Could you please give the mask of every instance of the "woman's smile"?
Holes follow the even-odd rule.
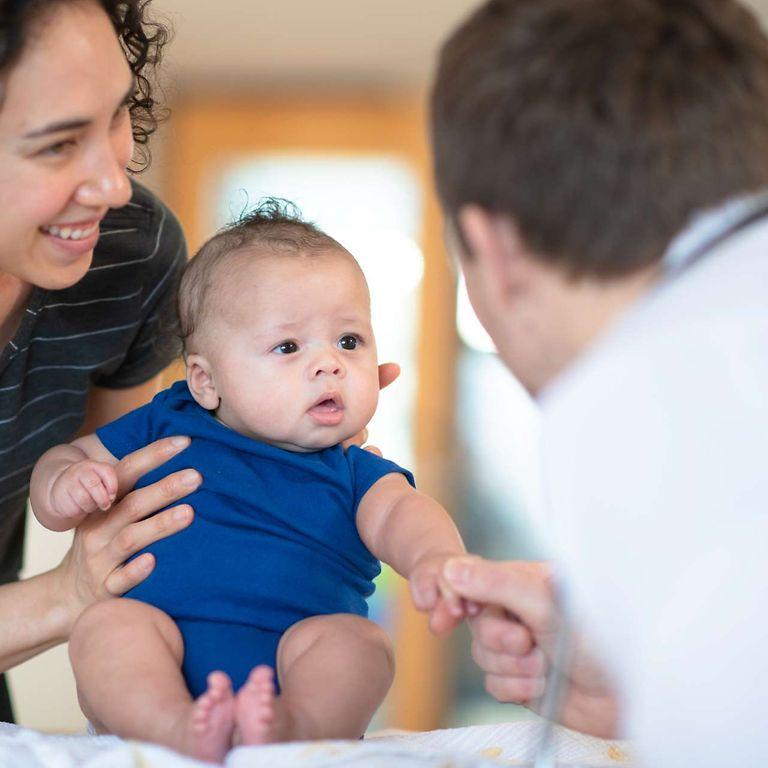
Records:
[[[50,243],[56,250],[57,255],[63,256],[65,260],[76,259],[90,252],[96,247],[100,234],[99,225],[100,219],[56,225],[42,225],[39,230],[45,238],[46,242]]]

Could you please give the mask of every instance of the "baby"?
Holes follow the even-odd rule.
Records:
[[[440,504],[414,490],[411,473],[355,445],[344,451],[341,443],[361,431],[373,415],[378,401],[378,369],[367,285],[357,262],[340,244],[272,200],[209,240],[187,267],[179,287],[179,311],[187,375],[148,404],[89,435],[50,450],[39,461],[32,477],[31,500],[36,517],[48,528],[61,531],[109,508],[117,493],[114,465],[131,451],[165,435],[189,435],[191,447],[141,480],[143,486],[186,466],[198,469],[203,484],[186,498],[197,514],[190,528],[150,547],[158,565],[149,578],[122,598],[98,604],[83,614],[70,639],[70,654],[83,710],[97,730],[160,743],[203,759],[220,761],[233,744],[362,736],[394,677],[392,651],[386,633],[367,619],[367,602],[382,559],[408,579],[416,608],[429,612],[434,631],[451,630],[463,617],[464,607],[440,581],[443,562],[465,550],[455,526]]]

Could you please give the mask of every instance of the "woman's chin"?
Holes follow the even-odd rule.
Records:
[[[74,286],[86,275],[93,261],[93,250],[81,255],[75,260],[65,265],[58,264],[49,266],[48,270],[37,279],[31,280],[35,285],[46,290],[62,290]]]

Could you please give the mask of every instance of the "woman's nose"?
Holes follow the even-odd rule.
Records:
[[[111,176],[102,176],[98,179],[84,183],[79,188],[77,197],[79,203],[91,207],[121,208],[131,200],[132,192],[129,180],[123,171],[122,176],[115,174]]]
[[[79,186],[76,194],[77,202],[89,207],[97,207],[118,208],[127,204],[131,199],[132,191],[126,169],[111,152],[105,152],[103,156],[90,170],[86,179]]]

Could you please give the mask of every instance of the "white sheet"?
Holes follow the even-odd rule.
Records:
[[[501,766],[530,766],[540,726],[533,720],[500,725],[476,726],[430,732],[379,736],[356,742],[320,742],[237,748],[228,754],[226,768],[497,768]],[[164,748],[137,742],[125,742],[113,736],[64,736],[48,735],[6,724],[0,724],[0,768],[207,768],[208,764],[181,756]],[[606,742],[559,728],[557,735],[559,765],[574,768],[626,768],[631,764],[627,745],[621,742]]]

